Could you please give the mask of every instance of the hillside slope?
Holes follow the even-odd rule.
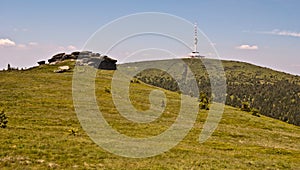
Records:
[[[171,150],[160,155],[148,158],[138,159],[127,158],[114,155],[98,147],[87,135],[80,125],[75,113],[72,98],[72,70],[64,73],[54,73],[58,66],[45,65],[25,71],[0,71],[0,107],[4,108],[9,121],[6,129],[0,129],[0,169],[45,169],[49,168],[64,169],[193,169],[296,169],[300,167],[300,127],[289,124],[263,116],[257,117],[227,105],[222,119],[218,127],[211,137],[203,144],[198,143],[198,138],[207,115],[207,111],[199,111],[197,120],[193,128],[184,139],[184,140]],[[164,91],[168,99],[166,108],[162,116],[153,122],[144,124],[133,123],[127,120],[118,113],[111,98],[109,91],[111,79],[114,71],[99,70],[95,81],[97,101],[100,109],[109,124],[123,134],[134,137],[145,137],[159,134],[168,128],[177,117],[179,97],[177,93],[161,89],[141,83],[132,83],[130,87],[130,98],[136,109],[145,110],[149,108],[148,96],[152,90],[156,89]],[[66,61],[59,65],[68,65],[73,68],[74,63]]]
[[[224,68],[227,88],[226,99],[226,104],[235,107],[240,108],[243,102],[249,104],[251,108],[257,109],[261,114],[293,124],[300,125],[300,109],[299,105],[300,101],[300,77],[280,72],[246,63],[233,61],[221,61]],[[221,79],[219,73],[221,74],[222,68],[217,66],[219,61],[211,59],[182,59],[174,59],[172,60],[151,61],[125,64],[127,66],[141,68],[151,65],[158,66],[167,66],[168,70],[171,71],[175,69],[184,70],[176,75],[178,79],[185,80],[182,83],[188,82],[192,79],[184,77],[185,73],[184,68],[179,62],[183,60],[186,64],[193,72],[198,84],[199,90],[211,97],[211,77],[216,80],[213,81],[218,83],[218,79]],[[175,80],[163,71],[155,69],[149,69],[140,73],[137,78],[148,84],[150,84],[170,90],[174,91],[178,91],[178,86]],[[213,69],[214,75],[208,75],[207,68]]]

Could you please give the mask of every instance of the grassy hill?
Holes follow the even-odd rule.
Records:
[[[227,88],[226,97],[226,104],[235,107],[240,108],[243,103],[247,103],[252,108],[258,110],[261,114],[293,124],[300,125],[300,109],[299,105],[300,101],[300,77],[280,72],[246,63],[233,61],[222,61],[221,64],[218,60],[208,59],[185,59],[183,60],[193,73],[198,83],[199,91],[201,91],[211,98],[211,79],[214,79],[213,83],[218,83],[218,79],[221,79],[222,68],[217,65],[222,64],[224,68]],[[148,84],[150,84],[170,90],[174,91],[178,90],[177,82],[171,77],[163,71],[155,69],[149,69],[140,73],[137,78]],[[165,65],[169,72],[171,72],[175,69],[184,70],[184,66],[180,63],[181,59],[175,59],[171,60],[152,61],[126,64],[129,66],[142,67],[151,65],[156,66]],[[190,82],[190,77],[184,77],[185,73],[183,71],[179,73],[175,73],[178,79],[185,80],[179,83]],[[207,69],[211,69],[214,75],[209,75]],[[185,94],[189,94],[188,90]],[[216,98],[219,96],[214,96],[212,97]]]
[[[196,123],[184,140],[171,150],[155,157],[136,159],[117,156],[106,151],[97,146],[87,135],[81,127],[74,110],[72,95],[72,70],[64,73],[54,73],[58,66],[45,65],[24,71],[0,71],[0,106],[4,109],[9,121],[6,128],[0,130],[0,169],[200,169],[296,169],[300,167],[300,127],[264,116],[257,117],[233,107],[226,106],[222,119],[218,127],[211,137],[203,145],[197,141],[207,116],[207,111],[203,110],[199,111]],[[122,117],[117,111],[112,100],[109,91],[113,71],[98,70],[96,81],[95,80],[97,101],[100,109],[109,124],[122,133],[134,137],[145,137],[159,134],[168,128],[176,119],[179,99],[178,93],[162,89],[142,83],[132,83],[130,87],[130,98],[136,109],[145,110],[149,108],[148,96],[152,90],[157,89],[163,90],[168,98],[166,108],[162,116],[157,120],[148,124],[140,124],[131,122]],[[68,65],[73,68],[74,63],[67,61],[58,65]]]

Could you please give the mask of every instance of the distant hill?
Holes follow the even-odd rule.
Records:
[[[227,88],[226,100],[226,104],[232,106],[240,108],[244,102],[254,109],[258,110],[261,114],[300,126],[300,109],[299,105],[300,101],[300,76],[297,76],[284,73],[242,62],[232,61],[221,61],[225,71]],[[199,90],[205,93],[211,98],[211,94],[210,79],[205,67],[216,68],[213,78],[218,80],[218,72],[221,72],[220,68],[216,67],[219,61],[211,59],[189,59],[187,58],[183,60],[192,71],[198,83]],[[156,69],[149,69],[142,72],[135,77],[146,83],[167,89],[173,91],[178,91],[179,89],[177,84],[171,76],[163,71]],[[182,59],[174,59],[172,60],[150,61],[125,64],[124,66],[144,67],[148,65],[162,65],[169,66],[169,72],[173,69],[182,69],[181,73],[176,76],[180,79],[185,79],[185,83],[189,81],[189,78],[185,78],[184,67],[178,62]]]

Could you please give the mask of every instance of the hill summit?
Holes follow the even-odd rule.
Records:
[[[284,73],[242,62],[232,61],[221,61],[224,68],[227,88],[226,99],[226,104],[238,108],[248,107],[246,110],[251,111],[258,112],[264,115],[274,118],[296,125],[300,126],[300,109],[299,105],[300,101],[300,77]],[[185,78],[184,67],[177,62],[183,60],[193,73],[198,83],[199,92],[205,93],[210,100],[214,97],[211,93],[211,82],[210,77],[206,69],[206,67],[216,68],[215,73],[217,74],[218,72],[216,65],[219,61],[210,59],[185,58],[187,59],[178,59],[140,62],[125,64],[127,66],[144,68],[147,65],[170,65],[170,69],[175,68],[182,69],[182,73],[175,75],[186,82],[189,82],[189,78]],[[155,69],[148,69],[138,74],[136,78],[146,83],[159,87],[173,91],[178,91],[179,89],[176,81],[168,74],[163,71]],[[218,74],[213,78],[218,79]]]

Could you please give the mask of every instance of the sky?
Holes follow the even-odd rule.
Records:
[[[12,67],[27,68],[36,65],[36,61],[46,60],[58,52],[70,52],[82,49],[91,36],[100,28],[114,20],[127,15],[143,12],[157,12],[166,13],[180,17],[192,23],[197,22],[199,28],[210,40],[218,52],[221,59],[243,61],[285,72],[297,75],[300,75],[300,12],[300,1],[296,0],[192,0],[186,1],[162,0],[130,0],[126,1],[118,0],[103,1],[89,0],[85,1],[73,0],[58,1],[58,0],[47,1],[29,0],[24,1],[10,0],[0,0],[0,69],[6,68],[9,63]]]

